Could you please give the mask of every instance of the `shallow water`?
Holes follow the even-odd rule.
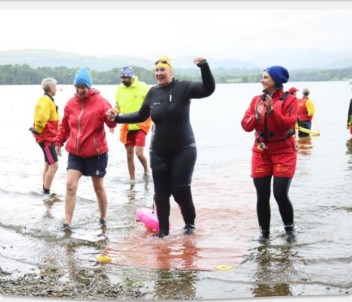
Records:
[[[135,221],[135,210],[139,207],[152,207],[153,180],[143,181],[141,166],[136,161],[139,180],[132,189],[129,183],[124,148],[118,140],[118,130],[113,134],[107,132],[110,147],[108,172],[105,182],[109,197],[108,226],[106,230],[101,229],[98,222],[99,215],[90,179],[82,177],[78,192],[78,200],[73,222],[73,235],[65,237],[60,230],[64,214],[65,169],[67,154],[60,158],[60,167],[52,188],[59,196],[59,200],[46,200],[40,195],[42,162],[42,154],[28,130],[32,122],[34,105],[41,92],[39,86],[0,86],[0,96],[3,101],[0,120],[3,137],[0,152],[2,160],[0,175],[0,280],[14,280],[30,273],[47,275],[54,271],[62,272],[61,282],[92,282],[97,274],[100,279],[96,281],[113,287],[122,284],[125,289],[120,298],[144,300],[179,299],[227,299],[274,296],[306,296],[345,295],[350,293],[352,284],[351,267],[352,253],[351,213],[352,147],[348,142],[350,136],[345,127],[349,96],[347,83],[339,82],[292,83],[300,90],[308,86],[317,108],[316,119],[321,135],[296,141],[299,149],[297,170],[289,193],[294,206],[298,240],[296,244],[287,244],[276,204],[272,199],[272,241],[264,246],[255,241],[258,233],[255,205],[255,193],[250,174],[250,150],[254,134],[244,132],[240,126],[240,120],[253,95],[260,92],[260,84],[218,85],[215,94],[207,99],[192,101],[192,121],[199,149],[192,190],[197,211],[197,234],[188,238],[182,236],[182,223],[178,208],[172,202],[171,235],[163,240],[157,239],[140,224]],[[61,86],[56,97],[61,113],[67,99],[73,92],[72,86]],[[112,256],[113,264],[97,264],[96,256],[105,252]],[[113,101],[115,86],[98,86],[104,96]],[[143,293],[137,299],[131,295],[136,291]],[[92,291],[93,298],[97,291]]]

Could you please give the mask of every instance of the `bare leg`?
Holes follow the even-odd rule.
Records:
[[[136,155],[139,160],[143,166],[144,172],[145,175],[149,173],[147,162],[147,160],[145,156],[144,155],[144,146],[136,146]]]
[[[42,181],[44,188],[45,186],[45,178],[49,168],[49,165],[46,161],[44,164],[44,168],[42,174]]]
[[[65,222],[69,225],[71,225],[74,212],[76,203],[76,196],[78,185],[79,180],[82,175],[81,171],[69,169],[67,172],[66,186],[65,203]]]
[[[134,146],[125,146],[127,155],[128,170],[129,172],[131,182],[134,182],[135,180],[135,172],[134,155]]]
[[[100,212],[100,218],[104,220],[105,221],[106,220],[107,206],[107,196],[106,191],[104,187],[104,178],[102,177],[92,176],[92,180],[95,192],[97,197],[98,205]]]
[[[45,166],[43,174],[43,184],[45,188],[50,190],[51,186],[57,170],[58,170],[58,162],[56,162],[50,165],[49,165],[46,163],[45,162]]]

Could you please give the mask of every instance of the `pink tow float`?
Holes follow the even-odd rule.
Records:
[[[138,222],[142,222],[144,225],[148,230],[158,232],[159,230],[159,222],[155,210],[147,208],[137,208],[136,211],[136,221]]]

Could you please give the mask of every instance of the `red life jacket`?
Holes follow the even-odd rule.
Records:
[[[310,121],[312,120],[312,116],[309,116],[308,113],[306,105],[308,98],[304,96],[302,99],[298,99],[298,120],[303,121]]]

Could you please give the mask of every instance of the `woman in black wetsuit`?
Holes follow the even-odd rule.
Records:
[[[185,223],[184,234],[188,235],[193,233],[195,229],[195,209],[192,198],[191,187],[192,177],[197,155],[197,150],[194,135],[190,121],[190,100],[194,98],[204,98],[210,96],[215,90],[215,82],[207,62],[204,58],[196,57],[193,62],[201,69],[202,82],[176,80],[173,75],[173,67],[170,57],[162,56],[155,64],[155,76],[157,84],[150,89],[139,111],[134,113],[123,115],[118,115],[110,109],[107,113],[110,119],[117,123],[135,123],[145,121],[150,115],[153,122],[150,152],[150,163],[154,182],[155,200],[160,229],[159,234],[161,238],[169,234],[170,198],[171,194],[179,206]]]

